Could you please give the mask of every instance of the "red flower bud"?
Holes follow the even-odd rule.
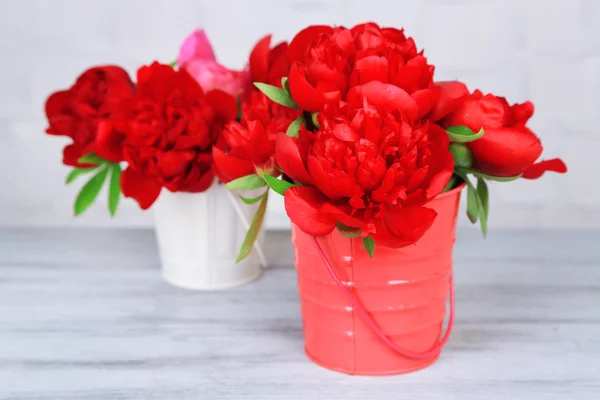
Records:
[[[543,149],[540,139],[526,126],[534,111],[534,105],[530,102],[510,106],[505,98],[495,96],[490,94],[485,95],[477,89],[473,94],[460,98],[458,106],[443,121],[443,126],[465,125],[475,132],[483,128],[485,132],[481,138],[469,143],[468,147],[472,150],[474,159],[473,169],[493,176],[506,177],[521,175],[525,178],[534,179],[539,177],[547,170],[566,173],[566,167],[562,161],[557,159],[538,164],[533,164],[541,156]],[[526,173],[530,168],[534,168],[531,172]]]

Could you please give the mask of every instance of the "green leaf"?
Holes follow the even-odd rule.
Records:
[[[363,245],[365,249],[368,253],[371,258],[375,257],[374,256],[375,241],[369,236],[362,238]]]
[[[89,168],[74,168],[68,175],[66,179],[65,184],[68,184],[72,182],[78,177],[81,175],[86,174],[95,170],[98,167],[93,167]]]
[[[93,203],[100,191],[107,177],[108,173],[108,168],[103,166],[100,171],[85,184],[79,193],[75,201],[74,207],[74,211],[76,216],[81,214]]]
[[[264,175],[264,179],[268,186],[276,192],[281,195],[284,195],[286,190],[290,188],[295,186],[299,186],[300,185],[293,184],[283,180],[281,180],[269,175]]]
[[[311,119],[314,126],[318,129],[320,128],[320,124],[318,122],[317,117],[319,113],[318,112],[316,113],[312,113],[311,115]]]
[[[479,200],[479,212],[481,228],[485,238],[487,234],[487,226],[489,203],[489,193],[487,185],[483,178],[478,178],[477,185],[477,193]]]
[[[456,169],[462,173],[470,173],[479,178],[483,178],[489,180],[501,182],[507,182],[512,181],[518,179],[522,176],[521,174],[516,176],[508,177],[504,177],[492,176],[472,169],[466,168],[458,168]]]
[[[445,187],[442,191],[442,193],[445,192],[452,190],[455,187],[457,179],[456,175],[452,175],[450,179]]]
[[[465,143],[474,141],[480,138],[484,135],[484,130],[482,127],[478,133],[472,132],[472,130],[465,126],[452,126],[445,129],[450,139],[450,141],[458,143]]]
[[[94,153],[90,153],[86,155],[85,155],[78,159],[78,162],[84,164],[94,164],[99,165],[103,164],[108,163],[108,161],[98,156]]]
[[[120,179],[121,173],[121,169],[120,164],[116,163],[111,166],[111,176],[108,197],[108,205],[110,216],[115,216],[121,193]]]
[[[478,204],[477,195],[474,189],[469,185],[467,189],[467,214],[470,221],[474,224],[478,221],[479,217],[479,209]]]
[[[283,88],[286,92],[291,93],[290,90],[289,86],[288,77],[282,77],[281,79],[281,83]]]
[[[467,190],[467,213],[472,223],[476,223],[479,218],[482,231],[485,237],[487,234],[487,222],[489,202],[489,197],[487,185],[483,179],[479,177],[477,189],[474,186],[464,173],[457,172],[456,174],[460,176],[466,183],[468,187]]]
[[[255,174],[251,174],[237,179],[230,182],[225,185],[228,189],[233,190],[248,190],[255,189],[266,186],[266,182]]]
[[[454,163],[455,167],[462,168],[470,168],[473,163],[473,154],[471,150],[464,144],[460,143],[450,143],[449,150],[452,155],[454,159]]]
[[[465,173],[459,170],[455,170],[455,174],[463,180],[467,185],[467,214],[469,218],[472,223],[476,223],[479,217],[479,206],[478,195],[475,188],[470,181]]]
[[[303,116],[301,116],[292,122],[291,122],[286,132],[286,135],[290,137],[297,137],[301,125],[305,124],[305,122]]]
[[[352,227],[345,225],[341,222],[337,222],[336,227],[339,233],[343,236],[347,238],[356,238],[361,236],[362,229],[358,228]]]
[[[175,68],[177,65],[177,61],[174,61],[168,64],[168,65],[172,67],[173,68]]]
[[[469,218],[472,223],[476,223],[479,218],[479,204],[478,195],[475,188],[467,178],[465,181],[467,184],[467,214]]]
[[[290,108],[299,108],[293,100],[291,96],[286,90],[270,85],[263,83],[258,82],[254,82],[254,85],[270,99],[276,103]]]
[[[239,196],[242,201],[246,204],[247,204],[251,205],[256,203],[262,199],[265,195],[265,193],[264,193],[259,196],[254,198],[247,198],[243,196]]]
[[[268,192],[266,192],[258,208],[256,213],[253,218],[249,229],[245,237],[236,260],[236,263],[242,260],[249,255],[260,232],[265,216],[268,198]]]

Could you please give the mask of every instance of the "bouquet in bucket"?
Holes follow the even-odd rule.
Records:
[[[532,102],[510,105],[505,98],[470,90],[461,81],[439,82],[434,79],[434,68],[404,31],[368,23],[350,27],[311,26],[298,33],[289,44],[271,48],[267,39],[258,44],[251,58],[254,86],[271,101],[269,114],[264,98],[244,103],[242,121],[229,123],[229,134],[237,133],[232,143],[260,137],[276,150],[264,169],[252,172],[227,183],[231,189],[260,187],[265,184],[284,197],[286,212],[292,222],[307,354],[315,363],[347,373],[374,375],[401,373],[425,367],[435,361],[450,334],[453,321],[452,251],[460,192],[467,186],[467,215],[473,223],[478,221],[485,236],[490,199],[487,182],[538,178],[548,171],[566,173],[566,166],[560,159],[540,160],[543,148],[539,138],[526,126],[534,111]],[[440,338],[448,294],[451,298],[450,321],[446,333]],[[241,170],[242,162],[235,162],[232,145],[228,160]]]
[[[169,64],[153,63],[138,69],[135,84],[124,69],[117,66],[99,66],[86,70],[70,88],[53,93],[47,100],[45,109],[48,122],[47,134],[69,137],[73,141],[63,150],[63,163],[73,168],[66,179],[67,184],[83,176],[91,177],[82,187],[74,203],[74,213],[79,216],[94,202],[106,182],[108,187],[108,207],[111,215],[115,215],[121,194],[135,200],[144,211],[154,205],[157,233],[165,278],[176,285],[192,288],[218,288],[232,286],[254,279],[259,273],[259,264],[267,265],[257,241],[263,219],[250,226],[249,220],[258,209],[258,214],[265,215],[267,196],[234,199],[221,184],[248,173],[275,174],[273,159],[276,124],[287,124],[283,116],[299,114],[281,107],[282,120],[278,123],[271,113],[272,102],[252,87],[252,77],[260,74],[247,66],[241,71],[230,70],[218,63],[211,45],[204,31],[199,30],[192,33],[183,43],[176,62]],[[250,255],[253,245],[259,254],[242,266],[235,266],[235,259],[240,260]],[[242,248],[237,257],[223,259],[214,254],[236,252]],[[252,125],[253,136],[247,136],[239,124]],[[257,126],[265,122],[264,131],[258,132]],[[241,118],[241,110],[250,110]],[[237,160],[234,166],[229,159]],[[205,242],[204,248],[197,242]]]
[[[565,164],[559,159],[536,162],[543,150],[540,140],[526,125],[534,110],[532,102],[511,105],[503,98],[477,90],[470,92],[462,82],[434,82],[434,68],[417,49],[413,40],[394,28],[380,28],[374,24],[364,24],[348,29],[342,27],[312,26],[299,33],[288,46],[289,72],[280,84],[254,84],[274,102],[302,113],[285,129],[280,129],[276,143],[276,162],[283,174],[282,182],[266,179],[276,192],[284,192],[286,209],[291,221],[307,234],[320,237],[336,230],[347,237],[361,237],[367,250],[372,254],[374,244],[396,248],[415,244],[435,221],[436,214],[425,205],[442,193],[467,184],[469,217],[474,222],[479,219],[485,234],[489,201],[486,181],[511,181],[519,178],[537,179],[546,171],[566,172]],[[475,187],[469,175],[478,181]]]

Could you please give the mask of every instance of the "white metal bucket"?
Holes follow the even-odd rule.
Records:
[[[236,265],[235,261],[247,230],[232,203],[232,199],[239,200],[231,197],[224,185],[215,182],[211,188],[202,193],[172,193],[164,188],[153,208],[155,215],[155,226],[162,268],[162,274],[165,280],[175,286],[197,290],[218,290],[238,286],[255,280],[262,272],[260,261],[255,249],[243,260]],[[246,217],[250,222],[259,204],[251,205],[241,204],[240,208]]]

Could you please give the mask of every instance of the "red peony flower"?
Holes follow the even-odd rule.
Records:
[[[240,122],[234,121],[227,124],[222,132],[222,138],[218,144],[212,148],[214,160],[213,171],[222,182],[227,183],[237,178],[256,173],[260,175],[264,173],[271,175],[277,175],[274,166],[275,141],[278,133],[285,132],[292,121],[299,117],[300,111],[283,107],[271,101],[262,93],[256,91],[251,94],[250,102],[242,105],[242,117]]]
[[[81,167],[90,166],[77,162],[81,157],[93,152],[110,161],[115,162],[122,160],[122,154],[117,146],[101,146],[107,148],[107,152],[98,151],[97,144],[97,137],[98,127],[102,120],[118,113],[122,106],[123,101],[133,96],[134,86],[127,72],[122,68],[115,66],[98,66],[87,70],[79,77],[71,88],[53,93],[46,101],[45,111],[49,124],[46,132],[50,134],[70,137],[74,142],[64,148],[63,155],[63,163],[70,166]],[[102,140],[114,143],[115,141],[105,128]]]
[[[272,101],[255,88],[248,99],[242,103],[242,116],[240,122],[232,121],[223,129],[221,139],[213,149],[214,162],[213,171],[221,181],[227,183],[235,179],[252,174],[261,175],[265,173],[275,176],[278,172],[274,165],[275,141],[278,133],[286,131],[290,124],[301,115],[300,111],[282,106]],[[287,43],[283,42],[270,49],[271,35],[260,40],[253,49],[250,58],[250,70],[254,82],[266,83],[282,88],[281,79],[288,75],[289,65],[287,54]]]
[[[230,95],[218,89],[205,93],[193,77],[185,70],[176,71],[169,66],[154,63],[138,69],[137,78],[138,85],[136,93],[129,105],[123,150],[128,166],[121,176],[121,184],[124,195],[135,199],[143,210],[151,206],[158,196],[162,186],[173,192],[201,192],[209,188],[213,182],[212,163],[213,159],[211,150],[225,124],[235,118],[237,111],[236,100]]]
[[[360,229],[363,236],[369,235],[379,244],[390,247],[400,247],[415,243],[433,223],[437,213],[423,205],[442,191],[453,173],[453,158],[448,150],[449,142],[446,132],[438,125],[416,118],[419,114],[416,100],[405,91],[395,86],[378,82],[370,82],[351,89],[347,94],[348,102],[326,105],[318,117],[320,128],[313,133],[301,127],[298,137],[289,137],[282,133],[278,134],[276,154],[277,163],[288,177],[305,186],[292,187],[285,192],[285,208],[292,222],[308,234],[316,236],[327,235],[338,225]]]
[[[417,50],[414,41],[404,35],[403,31],[392,28],[381,28],[373,23],[354,26],[351,30],[343,27],[311,26],[298,33],[289,46],[288,53],[292,62],[289,75],[290,88],[293,99],[302,109],[312,112],[320,111],[325,104],[335,104],[344,98],[351,87],[374,81],[393,84],[418,99],[423,111],[429,111],[433,105],[432,88],[433,68]]]
[[[566,172],[566,166],[561,159],[553,159],[533,164],[541,156],[543,149],[540,139],[525,125],[534,113],[534,105],[529,101],[522,104],[509,105],[505,98],[495,96],[491,94],[484,95],[478,89],[469,96],[461,97],[458,106],[447,116],[443,120],[443,126],[465,125],[475,132],[484,127],[485,132],[482,138],[467,144],[473,153],[474,161],[474,169],[493,176],[505,177],[516,176],[522,174],[522,178],[533,179],[539,178],[545,171]]]

